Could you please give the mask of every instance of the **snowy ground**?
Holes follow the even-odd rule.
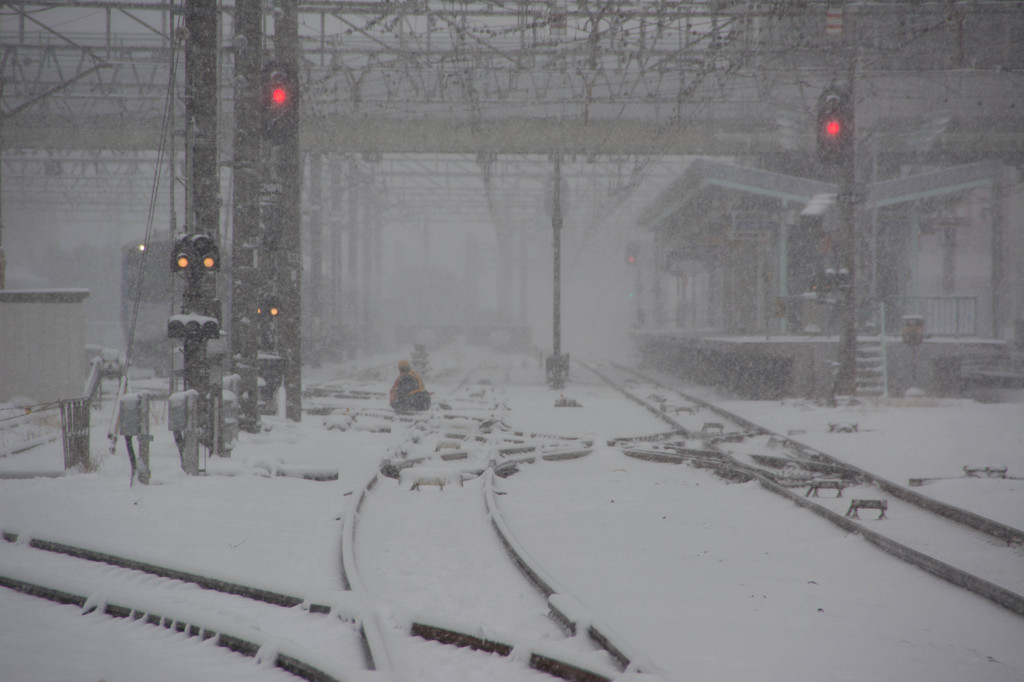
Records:
[[[484,363],[491,383],[482,385],[507,423],[526,431],[593,438],[598,445],[591,457],[565,462],[542,462],[498,482],[500,510],[523,545],[563,585],[649,658],[669,679],[742,681],[831,679],[1024,681],[1024,619],[881,553],[864,542],[752,484],[729,484],[704,471],[631,459],[602,444],[609,438],[664,431],[666,426],[577,368],[564,392],[583,408],[556,408],[534,359],[458,349],[432,354],[428,385],[439,402],[465,378],[459,368]],[[93,451],[100,461],[97,473],[0,481],[0,528],[27,537],[51,539],[328,602],[342,591],[339,564],[342,524],[352,501],[383,459],[405,442],[408,434],[326,429],[338,417],[306,415],[300,424],[267,417],[265,433],[243,436],[230,460],[211,460],[207,477],[185,477],[162,413],[154,415],[153,485],[131,487],[123,443],[109,456],[105,437],[108,412],[94,414]],[[947,478],[926,484],[921,491],[1020,528],[1024,526],[1024,481],[963,478],[964,465],[1006,465],[1014,476],[1024,476],[1024,423],[1020,404],[982,404],[965,400],[900,399],[831,409],[806,401],[728,402],[726,406],[772,429],[802,431],[796,439],[906,485],[908,478]],[[536,637],[558,638],[524,579],[494,560],[496,543],[479,515],[480,483],[413,492],[388,479],[368,499],[357,539],[367,588],[406,607],[485,627],[534,629]],[[0,590],[0,679],[34,681],[282,680],[295,678],[194,638]],[[408,679],[549,679],[519,663],[481,654],[475,668],[443,647],[423,642],[402,650],[430,661],[434,671]],[[304,385],[337,383],[385,392],[394,376],[390,368],[355,376],[352,366],[307,371]],[[62,470],[60,442],[0,459],[0,473]],[[265,473],[286,467],[337,467],[340,480],[319,483]],[[486,600],[459,598],[447,590],[452,577],[472,586],[509,585]],[[29,549],[0,542],[0,573]],[[857,423],[856,433],[829,433],[833,422]]]

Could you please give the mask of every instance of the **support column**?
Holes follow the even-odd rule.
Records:
[[[209,236],[214,245],[220,241],[220,184],[217,137],[217,111],[219,11],[215,0],[187,0],[185,7],[185,26],[187,30],[185,72],[186,147],[188,180],[185,233]],[[216,274],[198,269],[198,264],[191,264],[186,274],[186,284],[182,308],[185,313],[216,318],[218,327],[211,336],[191,334],[175,337],[184,339],[184,376],[186,389],[195,389],[199,395],[197,416],[204,446],[220,454],[226,454],[222,437],[221,411],[223,356],[209,358],[207,340],[219,337],[219,326],[222,321],[219,301],[216,295]]]
[[[563,221],[561,202],[561,156],[557,154],[554,158],[553,191],[552,222],[553,238],[553,354],[546,361],[546,379],[549,386],[556,390],[563,388],[568,378],[569,368],[568,356],[561,353],[561,240]]]
[[[1008,299],[1004,287],[1006,280],[1006,245],[1004,241],[1005,221],[1004,191],[1003,184],[1006,171],[1001,164],[998,171],[992,178],[991,203],[991,223],[992,255],[991,269],[992,275],[992,326],[991,333],[993,338],[1002,339],[1010,337],[1015,331],[1010,326],[1013,322],[1010,318],[1010,307],[1007,303]]]
[[[343,157],[335,155],[330,158],[330,220],[329,243],[330,261],[328,283],[328,306],[329,318],[327,326],[333,349],[331,356],[334,361],[342,361],[345,348],[344,339],[343,260],[344,204]]]
[[[359,176],[357,161],[353,158],[349,163],[347,196],[348,200],[347,241],[347,276],[343,279],[347,284],[347,305],[344,337],[347,341],[347,357],[354,358],[361,348],[359,294],[359,209],[360,205]]]
[[[361,284],[359,288],[360,310],[359,321],[361,348],[372,348],[372,311],[373,269],[372,246],[373,242],[372,201],[372,174],[368,174],[361,178],[359,186],[362,199],[362,215],[363,223],[359,232],[361,271]]]
[[[856,238],[856,205],[857,199],[854,186],[854,162],[851,154],[850,162],[842,167],[839,186],[838,203],[842,235],[840,241],[842,248],[839,261],[848,273],[848,288],[838,293],[838,301],[840,317],[840,334],[837,355],[839,366],[836,384],[836,393],[851,396],[856,392],[856,274],[855,266]]]
[[[310,352],[309,362],[313,368],[320,367],[323,344],[323,272],[324,266],[322,190],[323,156],[320,152],[310,152],[309,157],[309,226],[310,244],[309,251],[310,259],[309,288],[311,338],[307,340],[307,348]]]
[[[232,371],[241,377],[240,396],[240,428],[255,433],[260,429],[260,415],[258,407],[258,337],[256,311],[258,304],[258,292],[267,289],[259,265],[260,209],[259,205],[260,171],[259,99],[262,44],[262,13],[260,0],[236,0],[234,33],[235,131],[233,146],[233,184],[231,272],[232,281],[231,328]]]
[[[281,187],[280,209],[281,221],[281,238],[276,266],[276,289],[284,303],[278,329],[279,354],[284,358],[283,385],[285,392],[285,419],[301,422],[302,363],[301,350],[301,221],[300,202],[302,177],[297,129],[293,136],[279,145],[277,162]],[[279,0],[277,4],[280,13],[275,15],[274,46],[276,59],[290,69],[295,78],[299,79],[300,49],[298,35],[298,0]]]

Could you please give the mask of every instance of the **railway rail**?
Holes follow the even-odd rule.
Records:
[[[383,399],[380,394],[323,385],[307,389],[311,412],[327,415],[348,404],[341,427],[393,432],[405,429],[409,439],[382,459],[379,471],[357,491],[343,520],[341,562],[342,591],[327,603],[163,566],[57,540],[24,536],[5,529],[0,550],[0,586],[33,596],[186,634],[271,664],[303,679],[327,682],[357,679],[371,671],[383,679],[405,679],[409,671],[397,662],[405,638],[434,641],[523,661],[530,669],[581,682],[608,682],[627,670],[638,673],[653,669],[607,626],[600,626],[589,611],[543,575],[543,569],[524,552],[502,519],[494,498],[493,477],[507,476],[533,461],[565,461],[590,454],[593,442],[580,438],[513,430],[503,420],[505,407],[465,386],[471,369],[426,421],[418,417],[396,415],[369,405]],[[506,631],[435,615],[372,593],[361,575],[357,559],[356,529],[365,520],[367,500],[389,475],[404,489],[425,477],[432,486],[442,475],[476,482],[475,494],[482,524],[493,529],[496,553],[508,552],[510,571],[521,571],[539,591],[536,608],[546,616],[536,632],[511,627]],[[561,627],[562,640],[550,635]]]
[[[993,601],[1021,616],[1024,610],[1024,531],[918,493],[779,433],[775,433],[740,416],[637,371],[614,363],[590,363],[583,366],[667,423],[673,430],[644,438],[614,440],[627,456],[661,462],[683,463],[710,468],[724,476],[745,480],[756,479],[763,487],[828,520],[848,532],[857,533],[886,552],[943,579]],[[876,509],[880,515],[861,517],[861,509]]]
[[[383,394],[327,384],[307,388],[307,411],[324,416],[325,427],[387,431],[404,438],[384,453],[377,470],[348,499],[341,532],[340,590],[328,600],[291,595],[180,571],[57,541],[4,532],[0,550],[0,585],[33,595],[211,640],[238,653],[259,658],[304,679],[320,681],[362,679],[370,672],[381,679],[407,679],[410,643],[425,640],[494,654],[564,679],[603,682],[625,675],[666,677],[644,653],[580,601],[543,564],[527,550],[503,515],[498,480],[536,462],[564,462],[589,455],[598,445],[586,438],[515,429],[515,415],[485,383],[471,384],[472,369],[452,381],[457,387],[434,401],[438,408],[419,416],[399,416],[378,408]],[[913,564],[1024,616],[1024,534],[1005,525],[931,499],[735,415],[632,370],[606,362],[584,366],[670,426],[666,432],[607,441],[630,457],[711,469],[727,477],[753,481]],[[442,502],[465,505],[465,514],[490,530],[492,551],[523,575],[538,594],[526,609],[548,615],[545,624],[478,620],[460,619],[375,588],[364,572],[374,565],[359,538],[386,536],[386,522],[375,516],[401,498],[439,500],[425,489],[449,487]],[[869,514],[870,503],[853,509],[852,501],[886,503]],[[483,546],[478,534],[462,548]],[[553,622],[561,629],[554,638],[545,628]],[[498,578],[491,588],[508,589],[509,583]],[[454,594],[465,588],[456,582],[447,587]]]
[[[261,659],[300,678],[317,682],[356,680],[367,671],[376,671],[385,679],[403,679],[394,665],[395,630],[382,614],[383,601],[369,594],[357,567],[354,546],[356,522],[367,496],[377,485],[381,475],[376,473],[363,487],[343,525],[342,578],[346,592],[327,603],[144,562],[138,560],[52,540],[22,537],[9,530],[2,534],[8,546],[0,548],[3,565],[0,586],[51,601],[159,627],[213,642],[241,655]],[[520,635],[502,637],[481,628],[418,612],[407,619],[404,634],[442,643],[509,656],[515,651],[527,656],[529,667],[567,679],[595,682],[611,681],[613,673],[597,670],[582,655],[561,651],[538,638],[529,643]],[[564,606],[557,611],[564,627],[576,630],[571,610]]]
[[[640,674],[657,670],[607,625],[598,625],[596,617],[545,574],[543,568],[524,550],[505,522],[495,501],[494,477],[513,475],[518,467],[538,461],[566,461],[591,454],[593,443],[582,438],[518,431],[504,423],[500,404],[484,409],[485,397],[477,395],[477,410],[457,411],[434,417],[434,430],[410,427],[410,441],[398,448],[399,456],[383,460],[379,472],[362,488],[345,525],[342,555],[346,579],[353,591],[366,595],[366,601],[381,603],[387,596],[373,596],[358,568],[356,530],[373,511],[373,495],[391,495],[376,504],[377,508],[395,504],[395,494],[408,494],[424,485],[442,487],[448,485],[468,488],[465,515],[478,514],[497,536],[498,544],[543,599],[531,608],[548,614],[563,631],[563,640],[552,642],[547,628],[525,618],[501,631],[498,626],[472,625],[445,617],[439,621],[422,612],[404,619],[406,633],[446,644],[507,656],[517,655],[531,668],[565,679],[587,682],[607,682],[628,670]],[[375,658],[391,660],[385,628],[381,627],[367,639]],[[453,390],[444,403],[466,407],[472,401]],[[493,591],[509,590],[504,578],[494,578]],[[390,492],[380,492],[381,481],[394,478]],[[469,552],[485,551],[485,541],[475,543]],[[373,536],[390,535],[388,530],[377,527]],[[453,584],[451,590],[462,591],[462,587]],[[511,620],[503,612],[499,619]]]
[[[609,682],[620,674],[632,661],[623,653],[624,645],[605,635],[587,618],[587,626],[579,625],[586,610],[566,596],[560,597],[549,590],[548,598],[524,605],[520,610],[551,611],[557,624],[565,630],[564,638],[554,639],[545,623],[524,619],[514,624],[508,613],[494,614],[498,624],[490,622],[486,625],[435,613],[429,609],[413,608],[387,622],[382,614],[394,610],[387,595],[376,595],[367,585],[359,566],[356,536],[357,526],[364,522],[361,517],[374,512],[365,508],[375,504],[371,499],[385,477],[379,473],[369,481],[361,492],[353,514],[346,521],[343,548],[343,561],[347,582],[355,594],[361,595],[365,603],[375,604],[373,615],[363,620],[368,648],[374,661],[382,661],[391,669],[394,649],[403,645],[394,638],[395,621],[399,623],[403,634],[454,646],[522,660],[531,668],[565,679],[587,682]],[[536,581],[541,571],[516,544],[491,500],[486,512],[517,567]],[[455,584],[450,589],[464,599],[487,601],[487,595],[478,591],[464,596],[467,587]],[[488,498],[494,494],[491,486],[487,483],[467,493],[474,497],[483,489]],[[514,584],[500,583],[491,588],[500,591],[515,589]],[[588,643],[581,642],[573,636],[586,630]],[[477,481],[494,477],[493,469],[488,469]],[[610,655],[595,658],[595,650],[606,650]],[[381,506],[395,499],[389,496],[375,503]],[[473,551],[478,553],[487,549],[475,546]],[[504,629],[500,629],[500,622],[508,622]]]
[[[0,586],[36,597],[81,608],[83,613],[97,612],[171,630],[209,641],[245,656],[261,659],[298,677],[313,681],[352,680],[365,668],[359,637],[359,613],[355,604],[338,601],[330,604],[314,603],[296,596],[174,569],[48,539],[20,537],[16,532],[4,531],[3,538],[8,544],[0,547],[3,563]]]

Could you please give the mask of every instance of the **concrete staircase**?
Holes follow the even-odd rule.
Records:
[[[856,350],[856,394],[867,396],[887,396],[887,391],[886,361],[884,345],[882,341],[883,336],[878,337],[858,338]]]

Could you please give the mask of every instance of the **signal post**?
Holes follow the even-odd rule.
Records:
[[[224,455],[222,436],[222,389],[219,372],[211,378],[211,367],[207,352],[207,342],[220,338],[219,303],[213,295],[216,273],[220,267],[219,249],[210,235],[198,233],[179,237],[172,252],[170,265],[171,271],[185,277],[185,289],[180,314],[171,316],[168,322],[168,337],[183,341],[184,367],[184,395],[170,401],[168,427],[172,431],[181,456],[182,466],[187,474],[194,475],[199,473],[198,446],[200,442],[209,449]]]
[[[259,407],[257,307],[260,289],[264,288],[260,249],[260,189],[261,181],[260,160],[261,75],[263,39],[261,0],[235,0],[235,35],[233,39],[235,81],[235,134],[233,144],[233,180],[231,274],[232,285],[230,337],[231,341],[232,371],[240,376],[239,397],[239,424],[241,429],[257,433],[261,428]]]
[[[184,278],[185,285],[180,314],[171,316],[168,322],[168,337],[183,341],[185,400],[171,400],[172,405],[188,405],[186,410],[170,409],[168,421],[181,455],[183,468],[191,476],[199,473],[198,442],[220,454],[225,454],[222,424],[222,389],[220,371],[213,373],[206,343],[221,337],[221,309],[216,293],[216,273],[220,270],[219,235],[220,188],[217,139],[217,92],[218,66],[217,45],[218,8],[215,0],[187,0],[185,6],[186,46],[185,102],[186,108],[186,154],[188,165],[187,201],[184,234],[177,239],[171,257],[170,269]]]
[[[819,96],[817,112],[817,145],[818,159],[838,183],[837,199],[842,232],[840,256],[841,266],[836,288],[840,322],[840,333],[837,357],[839,366],[835,386],[835,394],[853,395],[856,389],[856,308],[855,285],[855,237],[856,205],[861,199],[855,186],[855,153],[854,104],[852,91],[830,86]]]
[[[262,296],[274,295],[279,302],[275,353],[280,359],[285,397],[285,417],[293,421],[301,421],[301,215],[300,211],[301,171],[298,133],[300,96],[298,75],[299,53],[297,18],[297,0],[277,0],[274,10],[274,42],[275,58],[264,65],[261,76],[263,163],[264,174],[261,189],[263,247],[268,256],[270,272],[264,275]]]

